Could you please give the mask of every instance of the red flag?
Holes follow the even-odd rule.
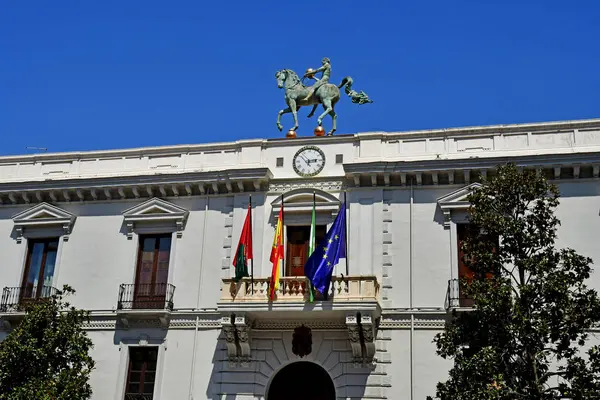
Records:
[[[248,210],[244,225],[241,233],[235,256],[233,260],[233,264],[235,268],[235,278],[237,282],[242,278],[248,276],[248,260],[253,259],[252,250],[251,214],[251,204],[248,205]]]

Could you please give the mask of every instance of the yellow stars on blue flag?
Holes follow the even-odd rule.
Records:
[[[304,269],[306,277],[310,280],[316,290],[320,292],[326,297],[328,293],[334,266],[339,263],[339,259],[346,257],[345,239],[346,231],[346,222],[345,215],[346,205],[344,202],[333,224],[323,240],[315,249],[309,258]]]

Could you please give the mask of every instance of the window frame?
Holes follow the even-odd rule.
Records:
[[[144,334],[136,334],[138,335],[121,336],[119,342],[119,360],[117,384],[114,388],[111,396],[106,396],[109,398],[123,399],[127,390],[127,377],[129,362],[129,347],[135,347],[153,346],[158,347],[157,368],[154,391],[154,399],[157,400],[161,398],[162,382],[165,362],[164,359],[167,346],[167,342],[163,335],[151,336]]]
[[[131,376],[133,372],[133,352],[138,351],[144,351],[148,352],[152,351],[156,352],[155,368],[152,372],[154,373],[154,380],[152,383],[152,398],[154,398],[157,387],[157,381],[159,365],[159,356],[160,350],[159,346],[128,346],[127,357],[127,365],[125,383],[125,390],[123,396],[125,398],[129,395],[147,395],[148,393],[143,392],[145,384],[144,376],[148,372],[146,368],[148,362],[146,359],[143,363],[142,369],[139,371],[140,375],[140,379],[138,383],[140,391],[133,393],[129,391],[129,386],[131,383]]]
[[[56,278],[56,274],[61,240],[60,237],[53,237],[28,238],[26,247],[25,264],[22,272],[20,300],[27,299],[34,299],[39,298],[44,286],[42,278],[43,278],[46,267],[49,246],[51,242],[56,242],[54,269],[52,276],[52,282],[51,287]],[[31,267],[31,263],[34,245],[37,243],[44,243],[44,248],[41,263],[40,270],[38,273],[38,283],[35,295],[29,296],[25,296],[24,293],[27,287],[27,282]]]

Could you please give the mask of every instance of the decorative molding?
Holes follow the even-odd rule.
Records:
[[[232,276],[232,259],[233,233],[234,207],[235,203],[234,197],[228,197],[225,201],[223,212],[225,216],[223,224],[223,239],[222,252],[223,256],[221,260],[221,278],[228,278]]]
[[[168,329],[169,325],[170,325],[171,311],[165,310],[140,310],[135,309],[131,310],[118,310],[116,314],[117,322],[116,328],[128,329],[137,328],[155,328]]]
[[[344,320],[332,319],[315,319],[308,316],[304,320],[303,318],[289,319],[255,319],[253,322],[253,330],[276,331],[291,331],[300,325],[304,325],[315,331],[337,331],[347,329]]]
[[[322,190],[314,188],[298,188],[285,193],[284,192],[285,209],[286,213],[312,212],[313,203],[313,194],[314,192],[315,204],[316,213],[322,212],[337,213],[341,204],[340,200],[333,195]],[[271,204],[272,213],[277,214],[281,207],[282,196],[278,196]]]
[[[444,309],[440,309],[423,311],[416,309],[411,312],[408,310],[396,313],[392,311],[382,313],[378,329],[411,329],[411,324],[418,329],[430,329],[439,330],[444,329],[447,313]]]
[[[133,232],[145,226],[169,224],[177,233],[177,237],[181,238],[189,213],[189,211],[179,206],[167,201],[155,197],[124,211],[123,216],[127,229],[127,237],[131,240]]]
[[[62,236],[64,241],[68,241],[68,238],[71,232],[76,219],[75,215],[63,209],[45,202],[43,202],[32,207],[12,217],[14,223],[14,227],[17,234],[17,242],[20,243],[25,233],[26,229],[41,229],[49,227],[62,229]]]
[[[283,193],[299,189],[315,189],[323,191],[336,191],[343,190],[346,186],[344,181],[339,179],[329,180],[316,180],[318,179],[304,180],[291,179],[289,180],[273,180],[269,182],[268,191],[272,193]]]
[[[151,174],[141,171],[133,174],[129,171],[118,176],[98,176],[82,177],[78,176],[67,179],[38,181],[34,180],[28,180],[24,182],[0,182],[0,203],[9,205],[24,204],[46,198],[59,202],[69,202],[75,199],[82,201],[106,201],[136,199],[160,194],[163,198],[168,197],[176,197],[184,193],[188,195],[217,195],[225,192],[226,181],[230,184],[232,192],[255,190],[260,190],[273,176],[267,167],[255,168],[231,169],[218,171],[192,172],[187,171],[161,174],[155,172]],[[213,189],[207,191],[207,186]]]
[[[437,203],[442,211],[444,219],[444,227],[449,229],[452,218],[452,214],[453,210],[460,210],[465,211],[469,208],[470,204],[467,199],[471,192],[482,187],[481,183],[472,183],[437,199]]]
[[[382,266],[381,297],[382,305],[391,304],[390,294],[393,289],[392,283],[393,263],[393,250],[392,252],[393,238],[392,228],[393,226],[393,214],[391,210],[391,205],[393,202],[393,193],[390,191],[383,191],[382,212]]]

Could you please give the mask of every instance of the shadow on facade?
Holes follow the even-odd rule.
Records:
[[[122,344],[127,345],[141,345],[158,346],[164,344],[167,333],[167,330],[153,327],[146,328],[142,327],[133,327],[129,329],[123,329],[119,326],[114,330],[113,343],[118,346]]]

